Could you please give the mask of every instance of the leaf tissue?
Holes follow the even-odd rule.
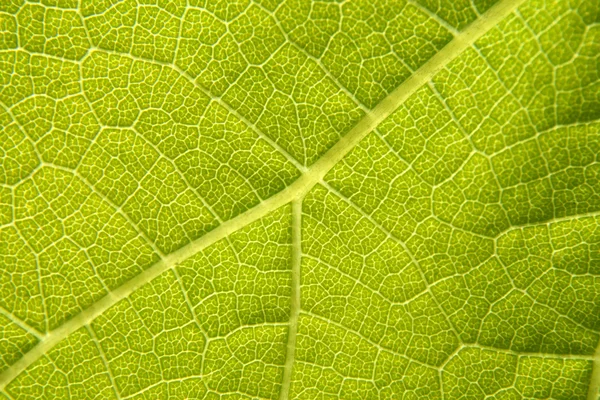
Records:
[[[136,399],[265,399],[600,400],[600,1],[587,0],[0,0],[0,399]]]

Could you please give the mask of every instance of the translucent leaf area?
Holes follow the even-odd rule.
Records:
[[[587,0],[0,0],[0,399],[182,399],[265,399],[600,400],[600,1]]]

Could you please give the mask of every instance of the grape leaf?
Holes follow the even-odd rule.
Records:
[[[101,0],[4,0],[0,12],[0,398],[13,399],[251,399],[600,399],[600,2],[581,0],[349,0],[345,1],[297,0]]]

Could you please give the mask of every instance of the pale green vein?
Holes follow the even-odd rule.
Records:
[[[34,337],[39,340],[42,335],[36,328],[32,327],[17,317],[12,313],[0,306],[0,314],[6,318],[12,323],[13,323],[26,332]]]
[[[103,350],[100,342],[97,337],[95,332],[92,327],[88,325],[86,328],[88,333],[92,339],[108,375],[112,388],[114,394],[117,400],[121,400],[121,396],[120,396],[116,382],[111,371],[109,363]]]
[[[527,227],[539,225],[550,225],[572,220],[576,218],[578,219],[600,217],[600,211],[591,211],[593,212],[582,213],[564,216],[559,217],[551,218],[544,220],[519,224],[515,224],[510,226],[506,229],[500,232],[494,237],[492,238],[496,241],[501,237],[507,234],[512,231],[518,230],[522,230]]]
[[[592,373],[588,390],[587,400],[596,400],[600,399],[600,340],[593,356],[593,362]]]
[[[253,208],[222,224],[209,233],[168,255],[147,269],[114,290],[66,322],[43,337],[35,347],[0,375],[0,390],[27,368],[49,351],[52,347],[75,331],[88,324],[118,302],[126,298],[137,289],[200,251],[249,224],[260,219],[272,211],[288,203],[301,193],[305,193],[314,183],[309,175],[304,175],[286,189],[274,196],[262,202]]]
[[[427,62],[367,114],[344,136],[290,186],[272,197],[263,201],[253,208],[222,224],[210,232],[167,256],[149,268],[117,288],[48,334],[29,352],[0,375],[0,390],[59,342],[75,331],[89,323],[119,301],[127,297],[138,288],[179,263],[232,233],[261,218],[270,212],[296,199],[302,198],[304,194],[323,178],[326,173],[350,151],[370,132],[439,71],[525,1],[526,0],[501,0],[467,28]]]
[[[291,259],[292,269],[292,280],[291,303],[287,347],[282,386],[280,394],[280,400],[287,400],[289,397],[289,393],[295,356],[296,340],[301,300],[300,284],[301,270],[301,258],[302,256],[301,243],[302,205],[302,199],[297,199],[292,202],[292,255]]]
[[[408,0],[407,2],[422,12],[442,26],[447,30],[454,36],[456,36],[460,34],[459,30],[458,30],[434,12],[430,10],[430,9],[419,3],[415,0]]]
[[[169,68],[175,71],[195,87],[212,100],[216,102],[240,120],[273,148],[279,152],[283,156],[300,171],[306,171],[305,166],[296,159],[275,141],[265,134],[254,124],[227,103],[219,96],[215,95],[202,85],[197,82],[190,74],[179,67],[175,64],[156,60],[147,59],[130,54],[101,48],[91,47],[89,52],[93,51],[125,57],[135,61],[147,64],[151,64]]]

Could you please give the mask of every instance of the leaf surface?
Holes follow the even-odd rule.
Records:
[[[0,396],[9,399],[65,398],[164,399],[168,398],[353,399],[598,399],[600,372],[600,5],[592,1],[497,0],[318,1],[45,1],[37,3],[12,0],[0,4]]]

